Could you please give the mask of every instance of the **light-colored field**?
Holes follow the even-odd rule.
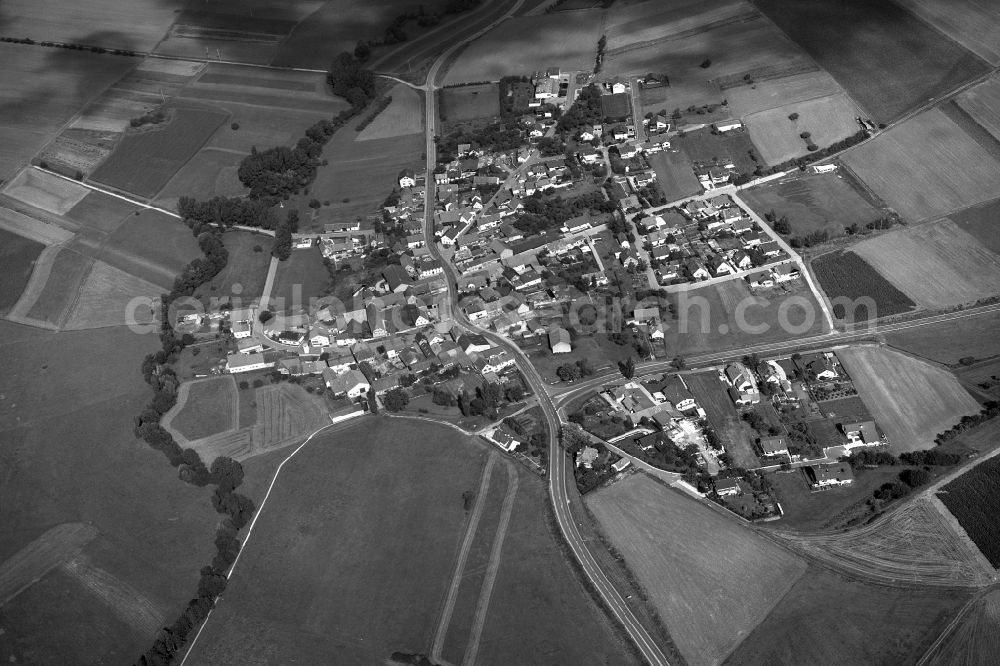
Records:
[[[587,495],[585,500],[607,537],[621,554],[646,591],[682,654],[691,665],[718,664],[760,623],[805,570],[805,562],[755,533],[735,520],[675,490],[664,487],[645,475],[636,475]]]
[[[992,0],[897,0],[898,4],[902,5],[993,65],[1000,65],[1000,6]]]
[[[955,425],[962,416],[979,413],[980,406],[949,372],[896,351],[872,346],[839,349],[837,355],[842,360],[862,399],[888,437],[890,447],[895,453],[933,448],[936,435]]]
[[[76,300],[80,285],[89,272],[94,262],[92,258],[83,255],[67,248],[63,248],[54,257],[43,287],[25,314],[26,318],[39,320],[60,328],[64,325]],[[21,301],[28,295],[36,281],[33,277],[25,291]],[[20,312],[22,305],[20,301],[14,310]],[[42,256],[35,270],[41,273],[40,267]]]
[[[239,404],[236,381],[231,374],[191,381],[183,384],[178,392],[176,405],[162,417],[162,425],[178,438],[189,443],[199,439],[236,429],[239,424]]]
[[[71,559],[88,543],[98,535],[98,531],[94,526],[83,523],[63,523],[48,530],[42,535],[19,550],[0,565],[0,606],[4,605],[33,583],[41,578],[50,570]]]
[[[930,666],[992,666],[996,660],[996,655],[1000,654],[1000,591],[993,590],[975,602],[969,611],[935,648],[926,664]]]
[[[966,534],[955,531],[929,497],[920,497],[893,511],[888,515],[861,528],[839,533],[804,535],[774,531],[775,535],[792,543],[814,557],[853,576],[870,577],[883,584],[976,587],[991,584],[995,571]]]
[[[808,153],[807,145],[810,141],[822,149],[861,130],[856,118],[862,114],[844,92],[787,105],[752,114],[744,119],[752,140],[768,165],[775,165]],[[791,113],[799,113],[799,118],[794,121],[788,120]],[[802,132],[808,132],[812,135],[806,140],[799,137]]]
[[[220,433],[187,443],[189,447],[197,451],[202,460],[209,464],[221,455],[238,460],[244,460],[252,455],[252,438],[253,434],[251,428],[243,428],[235,431],[228,431]]]
[[[766,110],[813,99],[824,97],[842,92],[841,88],[829,74],[821,70],[817,70],[768,80],[756,81],[749,85],[739,85],[726,89],[724,93],[730,107],[735,115],[743,117]]]
[[[1000,139],[1000,79],[994,77],[972,88],[961,94],[956,100],[959,106],[963,109],[980,125],[992,134],[994,138]]]
[[[841,160],[892,207],[911,222],[927,219],[994,198],[1000,189],[1000,165],[979,145],[938,109],[931,109],[912,118],[870,141],[849,151]]]
[[[143,60],[136,69],[136,73],[148,72],[167,75],[185,77],[191,77],[195,76],[203,70],[206,64],[200,61],[189,61],[148,57]]]
[[[308,393],[300,386],[283,382],[262,387],[256,390],[257,417],[253,432],[253,451],[254,455],[276,448],[286,446],[329,422],[322,400]]]
[[[121,3],[116,0],[85,0],[68,5],[58,0],[11,0],[5,3],[5,33],[22,37],[31,37],[37,41],[48,40],[144,51],[152,49],[163,36],[175,18],[174,4],[152,0],[143,0],[129,3],[127,12],[123,12]]]
[[[466,82],[494,81],[505,75],[529,73],[549,67],[557,67],[570,70],[592,70],[598,41],[601,35],[601,10],[584,10],[578,12],[549,14],[540,16],[511,18],[472,43],[460,54],[445,76],[444,85]]]
[[[111,266],[99,260],[94,265],[89,274],[82,284],[75,304],[63,327],[68,330],[74,330],[136,324],[145,325],[152,322],[154,314],[147,305],[129,306],[134,298],[150,298],[155,302],[163,291],[160,287]]]
[[[387,93],[392,97],[392,102],[356,137],[358,141],[387,138],[416,133],[423,131],[423,110],[424,104],[422,96],[419,92],[408,86],[402,84],[398,84]]]
[[[983,247],[976,239],[948,219],[891,232],[862,242],[852,247],[853,251],[870,263],[874,268],[919,305],[931,309],[939,309],[975,301],[1000,293],[1000,257]]]
[[[72,232],[55,225],[41,221],[0,205],[0,227],[12,232],[42,243],[46,245],[57,245],[69,241],[73,236]]]
[[[81,185],[33,168],[29,168],[24,170],[3,189],[3,193],[24,203],[57,215],[64,215],[91,191]]]

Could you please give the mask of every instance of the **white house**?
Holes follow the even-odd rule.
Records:
[[[737,120],[728,120],[716,123],[716,129],[720,132],[725,132],[744,128],[741,122]]]
[[[398,180],[400,188],[412,187],[416,185],[416,181],[414,171],[411,169],[404,169],[399,173]]]
[[[249,354],[235,354],[227,357],[226,371],[231,374],[235,374],[268,368],[274,364],[265,361],[263,354],[259,353],[251,353]]]

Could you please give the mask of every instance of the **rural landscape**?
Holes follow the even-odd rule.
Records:
[[[652,666],[815,664],[996,664],[1000,645],[1000,4],[979,0],[290,0],[14,2],[0,6],[0,147],[0,355],[0,660],[9,664],[390,664],[648,664]]]

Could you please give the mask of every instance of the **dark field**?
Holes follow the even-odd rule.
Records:
[[[458,121],[486,118],[492,118],[499,115],[500,111],[499,88],[497,84],[481,84],[441,89],[439,100],[439,114],[443,120]]]
[[[964,230],[974,237],[985,247],[995,253],[1000,254],[1000,198],[989,202],[972,207],[950,215],[949,218]]]
[[[174,277],[193,259],[202,256],[196,239],[189,228],[180,220],[154,210],[144,209],[137,215],[128,215],[100,247],[94,249],[93,256],[123,270],[167,289],[172,286]]]
[[[833,309],[834,317],[841,320],[857,322],[894,315],[911,310],[915,305],[907,296],[897,289],[863,259],[853,252],[838,251],[822,255],[812,261],[812,269],[822,288],[831,299],[842,297],[853,299],[869,297],[874,300],[875,312],[869,312],[867,307],[854,308],[850,313],[843,305],[835,305]]]
[[[894,3],[884,0],[844,0],[835,3],[824,0],[760,0],[755,4],[824,68],[879,122],[889,122],[917,105],[985,72],[987,64]]]
[[[658,183],[662,189],[667,201],[673,201],[701,192],[701,186],[694,172],[690,160],[681,151],[667,150],[652,154],[648,158],[649,163],[655,171]]]
[[[296,313],[309,310],[308,305],[310,298],[323,296],[330,277],[318,245],[307,249],[295,249],[287,260],[279,262],[269,302],[271,309],[275,311],[286,311]]]
[[[732,665],[813,664],[914,664],[967,598],[967,593],[938,590],[909,590],[885,587],[848,580],[822,568],[811,567],[782,599],[768,617],[757,627],[724,663]]]
[[[201,108],[176,107],[174,118],[166,125],[150,130],[126,134],[110,157],[92,173],[91,177],[94,181],[147,198],[152,198],[170,179],[202,146],[228,116],[222,112]]]
[[[128,202],[93,190],[88,194],[75,206],[66,213],[66,217],[87,227],[108,233],[113,232],[127,215],[140,209],[136,206]]]
[[[958,520],[965,531],[995,568],[1000,568],[1000,525],[995,518],[1000,507],[1000,459],[995,457],[975,467],[944,487],[937,495],[945,505]]]
[[[92,259],[74,251],[64,248],[56,255],[48,278],[39,296],[27,313],[28,318],[44,321],[61,327],[75,302],[80,284],[94,263]]]
[[[754,146],[748,134],[744,131],[736,131],[723,134],[713,135],[707,127],[699,130],[675,137],[672,141],[672,147],[681,149],[696,164],[710,165],[717,160],[721,163],[727,158],[733,162],[737,170],[742,173],[752,173],[757,165],[750,158],[750,152],[754,150]]]
[[[884,334],[887,343],[893,346],[941,363],[954,364],[964,357],[987,358],[1000,354],[1000,338],[996,333],[1000,328],[1000,314],[995,312],[979,316],[962,318],[947,322],[922,326]]]
[[[609,118],[615,121],[620,121],[628,117],[631,112],[631,108],[630,97],[628,93],[617,93],[619,94],[603,95],[601,98],[602,113],[605,118]]]
[[[0,286],[0,315],[5,314],[18,300],[31,275],[35,260],[44,248],[42,244],[0,228],[0,263],[4,268],[4,278]]]

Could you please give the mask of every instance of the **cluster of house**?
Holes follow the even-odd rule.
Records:
[[[788,259],[778,244],[765,233],[725,194],[705,200],[694,200],[681,207],[664,210],[653,214],[637,213],[639,201],[626,198],[619,199],[620,210],[635,223],[637,242],[649,258],[649,263],[662,284],[674,284],[744,274],[752,287],[770,286],[799,278],[798,270],[793,264],[780,262]],[[618,239],[621,249],[619,257],[625,267],[640,262],[638,249],[622,234]],[[753,270],[766,264],[770,265],[767,271]]]

